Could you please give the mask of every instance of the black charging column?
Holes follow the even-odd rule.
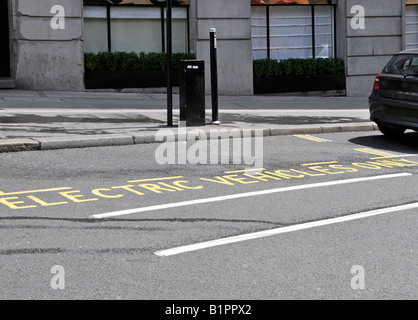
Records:
[[[181,60],[180,65],[179,85],[180,93],[180,121],[185,121],[187,126],[205,126],[205,64],[204,60]]]

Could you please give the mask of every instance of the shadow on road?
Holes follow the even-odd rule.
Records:
[[[382,134],[370,136],[357,137],[349,140],[351,143],[372,148],[402,153],[418,154],[418,132],[407,131],[406,133],[398,137],[388,137]]]

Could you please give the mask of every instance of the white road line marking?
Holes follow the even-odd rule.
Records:
[[[294,137],[295,137],[307,140],[323,143],[321,142],[331,142],[333,141],[321,138],[315,137],[311,135],[304,135],[298,134],[300,135],[294,135]]]
[[[169,177],[153,178],[149,179],[131,180],[127,182],[129,183],[146,182],[155,181],[172,180],[177,179],[181,179],[185,177],[183,176],[178,176],[174,177]]]
[[[376,176],[333,181],[311,184],[301,185],[256,191],[237,194],[192,200],[166,204],[145,207],[99,214],[90,216],[90,218],[98,219],[102,219],[121,216],[153,211],[200,204],[224,201],[229,200],[277,193],[299,190],[346,184],[368,181],[401,177],[412,176],[410,173],[400,173],[394,174]]]
[[[318,162],[314,163],[300,164],[303,166],[313,166],[320,165],[331,164],[335,164],[339,162],[337,161],[329,161],[327,162]]]
[[[268,237],[285,233],[303,230],[334,224],[356,220],[389,213],[413,209],[418,208],[418,202],[411,204],[385,208],[341,217],[333,218],[306,223],[285,227],[263,231],[225,238],[189,245],[179,247],[155,252],[154,254],[158,256],[171,256],[189,252],[196,251],[213,247],[218,246],[251,240]]]
[[[246,169],[242,170],[230,171],[226,171],[223,173],[227,174],[235,173],[250,172],[255,171],[259,172],[257,171],[267,170],[264,168],[258,168],[254,169]]]

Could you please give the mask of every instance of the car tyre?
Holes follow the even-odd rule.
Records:
[[[381,133],[382,133],[387,136],[392,137],[397,137],[402,135],[406,130],[405,128],[397,127],[390,127],[385,125],[379,124],[378,126]]]

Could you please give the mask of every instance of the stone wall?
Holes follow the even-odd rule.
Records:
[[[374,79],[381,71],[393,54],[403,50],[404,46],[403,33],[403,27],[404,23],[403,19],[404,5],[405,0],[345,0],[346,7],[346,61],[347,83],[347,96],[367,96],[371,93]],[[354,5],[361,5],[365,10],[365,29],[356,29],[351,26],[355,14],[350,13]],[[345,2],[340,0],[337,6],[342,6]]]
[[[84,90],[83,39],[82,0],[36,0],[36,6],[33,0],[12,0],[12,71],[16,86],[21,89],[44,90]],[[57,12],[51,13],[51,8],[56,5],[61,5],[65,11],[65,29],[53,29],[50,23]]]
[[[206,90],[210,93],[210,49],[209,32],[210,28],[216,28],[217,32],[217,52],[218,74],[218,88],[220,94],[249,95],[253,95],[253,80],[251,28],[251,6],[249,0],[192,0],[190,6],[190,20],[191,50],[196,54],[197,58],[206,61],[205,69],[206,71]]]

